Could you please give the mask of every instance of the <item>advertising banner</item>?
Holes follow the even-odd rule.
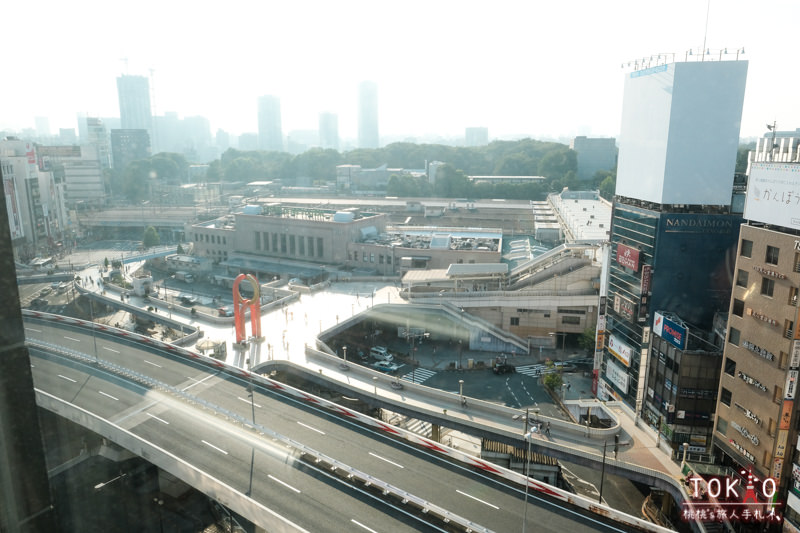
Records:
[[[784,391],[784,399],[789,400],[793,400],[796,394],[798,373],[800,373],[800,371],[796,370],[789,370],[787,374]]]
[[[790,363],[788,368],[797,369],[800,365],[800,340],[794,340],[792,343]]]
[[[650,292],[652,271],[652,265],[644,264],[646,265],[642,265],[641,284],[641,291],[642,295],[648,294]]]
[[[624,267],[632,269],[635,273],[639,268],[639,251],[623,244],[617,244],[617,263]]]
[[[751,171],[748,180],[744,218],[760,222],[794,228],[800,228],[800,219],[797,215],[797,206],[800,202],[800,197],[797,193],[797,188],[800,183],[800,169],[793,165],[769,162],[754,162],[751,167]]]
[[[655,312],[654,319],[653,332],[669,342],[681,350],[685,349],[686,345],[687,330],[686,328],[667,318],[659,312]]]
[[[792,407],[793,407],[793,400],[784,400],[781,413],[781,417],[779,423],[779,429],[784,430],[788,430],[790,427]]]
[[[633,320],[636,305],[630,300],[626,298],[619,295],[614,295],[614,311],[618,313],[628,320]]]
[[[627,367],[629,368],[632,354],[632,348],[619,340],[615,335],[611,334],[609,337],[608,346],[609,352],[622,362]]]
[[[784,459],[776,457],[773,462],[772,476],[777,484],[781,478],[781,472],[783,467]]]
[[[24,235],[21,217],[21,210],[17,196],[15,182],[10,178],[3,177],[3,182],[8,220],[10,228],[10,234],[12,240],[23,237]]]
[[[779,430],[777,434],[776,441],[774,457],[781,458],[785,457],[788,437],[788,430]]]
[[[617,387],[623,394],[627,394],[628,390],[628,376],[625,370],[616,365],[613,361],[608,361],[606,375],[609,381]]]
[[[648,314],[649,302],[649,295],[643,294],[640,299],[637,318],[638,322],[645,322]]]

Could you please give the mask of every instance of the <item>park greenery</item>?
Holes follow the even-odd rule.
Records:
[[[390,196],[410,197],[481,198],[504,198],[542,200],[550,192],[560,192],[565,186],[573,190],[599,190],[601,196],[609,201],[613,199],[616,183],[616,169],[596,172],[592,179],[582,181],[577,178],[577,153],[561,143],[524,139],[513,141],[495,141],[481,147],[462,147],[434,144],[394,143],[378,149],[355,149],[344,153],[329,149],[313,148],[297,155],[274,151],[246,151],[230,148],[220,158],[210,163],[206,181],[212,183],[246,183],[254,181],[276,181],[286,186],[320,184],[336,180],[336,166],[346,164],[359,165],[363,168],[415,169],[422,175],[427,163],[438,161],[445,163],[433,185],[426,177],[397,173],[390,177],[386,192]],[[121,171],[108,171],[107,179],[115,196],[134,204],[153,199],[153,184],[187,184],[189,163],[182,154],[163,152],[143,160],[134,161]],[[543,176],[544,180],[536,183],[514,184],[472,183],[466,176]],[[753,145],[742,145],[738,148],[735,172],[746,173],[748,152]]]
[[[295,155],[286,152],[226,150],[219,159],[210,163],[206,179],[210,183],[246,183],[254,181],[275,181],[285,186],[320,184],[336,180],[336,166],[346,164],[359,165],[364,169],[379,168],[415,170],[416,176],[398,172],[391,175],[386,192],[390,196],[414,197],[487,198],[544,199],[548,193],[561,191],[565,187],[584,190],[601,188],[609,199],[613,195],[615,171],[600,173],[589,183],[578,181],[576,153],[565,144],[525,139],[516,141],[496,141],[481,147],[460,147],[434,144],[394,143],[378,149],[357,149],[346,152],[317,148]],[[149,158],[132,162],[123,171],[109,171],[109,182],[116,197],[135,203],[152,200],[156,185],[187,183],[189,163],[183,155],[171,153],[158,153]],[[506,184],[472,183],[467,176],[541,176],[546,179],[536,183]],[[424,175],[426,165],[434,160],[444,163],[433,185]]]

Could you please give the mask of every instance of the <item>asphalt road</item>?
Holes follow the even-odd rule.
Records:
[[[251,491],[252,497],[312,531],[353,530],[354,521],[376,531],[424,530],[426,526],[407,517],[401,510],[373,499],[312,470],[269,438],[254,438],[254,433],[213,415],[200,416],[201,411],[183,402],[157,394],[91,366],[36,354],[34,374],[37,387],[59,395],[77,405],[100,414],[157,445],[188,459],[196,466],[245,493]],[[251,405],[244,382],[193,363],[163,356],[74,330],[65,330],[26,320],[26,335],[92,354],[96,343],[99,356],[183,390],[249,419],[255,409],[256,422],[383,480],[498,532],[521,528],[524,511],[522,493],[420,451],[344,421],[264,389],[257,389]],[[583,530],[619,530],[580,516],[570,508],[529,495],[528,520],[535,520],[538,531],[561,531],[568,528]]]

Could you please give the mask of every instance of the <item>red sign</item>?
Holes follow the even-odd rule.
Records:
[[[617,249],[617,261],[621,266],[632,269],[634,271],[638,271],[639,265],[639,251],[623,244],[618,244]]]

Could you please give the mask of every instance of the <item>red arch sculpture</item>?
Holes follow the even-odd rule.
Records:
[[[254,275],[246,274],[240,274],[235,280],[233,286],[234,314],[236,341],[237,344],[243,344],[246,340],[246,335],[245,318],[246,308],[249,307],[250,311],[251,325],[252,335],[257,338],[261,337],[260,296],[260,290],[258,282]],[[253,288],[254,294],[251,299],[243,298],[239,290],[239,286],[242,280],[248,280]]]

